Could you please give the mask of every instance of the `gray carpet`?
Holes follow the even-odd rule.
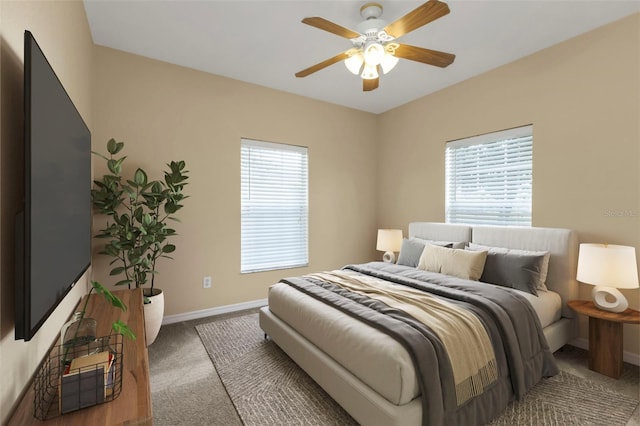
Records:
[[[149,349],[154,425],[251,425],[295,424],[342,425],[353,424],[353,420],[334,402],[272,342],[264,340],[262,332],[257,325],[257,316],[253,310],[252,315],[229,314],[222,317],[191,321],[162,327],[157,340]],[[621,380],[613,380],[588,370],[585,351],[569,346],[555,355],[564,373],[539,383],[523,400],[512,403],[501,417],[495,420],[491,425],[640,425],[640,411],[636,407],[638,403],[638,367],[625,364],[625,371]],[[215,364],[220,376],[216,372],[211,361]]]
[[[244,424],[248,426],[269,425],[358,425],[355,421],[335,402],[300,368],[281,350],[272,341],[264,339],[264,334],[259,326],[257,313],[196,326],[197,331]]]
[[[226,392],[222,383],[194,327],[194,321],[173,324],[162,327],[156,340],[148,349],[149,357],[153,418],[154,426],[242,426],[242,422]]]

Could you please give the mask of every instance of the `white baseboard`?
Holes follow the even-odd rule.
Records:
[[[627,351],[623,351],[623,361],[640,367],[640,355]],[[588,339],[584,338],[578,338],[568,343],[576,347],[587,350],[589,349],[589,344]]]
[[[180,314],[165,316],[162,321],[162,325],[164,325],[207,317],[227,313],[260,307],[267,305],[267,298],[235,304],[217,307]]]

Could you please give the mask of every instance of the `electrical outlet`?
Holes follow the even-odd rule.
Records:
[[[211,276],[205,276],[203,279],[203,288],[207,289],[212,287],[212,280]]]

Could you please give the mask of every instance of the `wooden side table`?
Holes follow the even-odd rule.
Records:
[[[587,315],[589,319],[589,352],[588,363],[589,369],[613,378],[617,379],[621,376],[623,369],[623,338],[622,323],[640,324],[640,311],[629,309],[618,313],[601,310],[596,307],[592,301],[576,300],[568,301],[568,306],[577,313]]]

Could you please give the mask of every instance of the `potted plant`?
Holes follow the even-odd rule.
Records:
[[[101,213],[108,217],[106,226],[97,233],[95,237],[106,241],[100,253],[112,257],[110,275],[123,277],[115,285],[142,287],[150,282],[150,288],[144,288],[145,304],[145,321],[147,344],[153,343],[160,328],[164,309],[164,297],[162,291],[154,286],[157,259],[170,258],[169,254],[175,251],[175,245],[170,243],[170,238],[177,233],[167,225],[169,221],[179,221],[175,214],[183,207],[182,202],[187,197],[182,192],[188,178],[184,161],[173,161],[167,165],[168,169],[164,173],[164,180],[149,180],[147,173],[139,167],[130,179],[124,179],[123,174],[123,166],[126,156],[116,157],[124,147],[124,143],[110,139],[107,143],[108,156],[93,152],[105,160],[108,171],[102,178],[94,180],[94,187],[91,192],[93,206]]]
[[[85,317],[90,294],[95,291],[98,294],[103,296],[108,303],[112,306],[126,312],[127,308],[120,298],[114,295],[106,288],[96,281],[91,281],[92,286],[86,298],[82,309],[74,314],[73,319],[64,326],[61,332],[61,338],[63,346],[72,346],[78,343],[87,343],[86,338],[93,340],[95,337],[95,320],[92,320],[94,325],[90,326],[92,333],[84,333],[82,321],[89,319]],[[112,323],[111,331],[120,334],[131,339],[136,339],[135,333],[122,320],[118,319]]]
[[[123,301],[113,294],[106,288],[96,281],[92,281],[90,290],[80,311],[75,312],[70,321],[66,322],[61,331],[61,344],[64,349],[64,353],[61,361],[66,364],[70,360],[68,356],[71,349],[78,345],[85,345],[96,339],[96,320],[86,317],[86,310],[91,292],[95,292],[100,295],[112,306],[126,312],[127,308]],[[112,323],[110,336],[106,336],[107,344],[113,333],[121,334],[125,337],[135,340],[136,336],[134,332],[120,318]]]

